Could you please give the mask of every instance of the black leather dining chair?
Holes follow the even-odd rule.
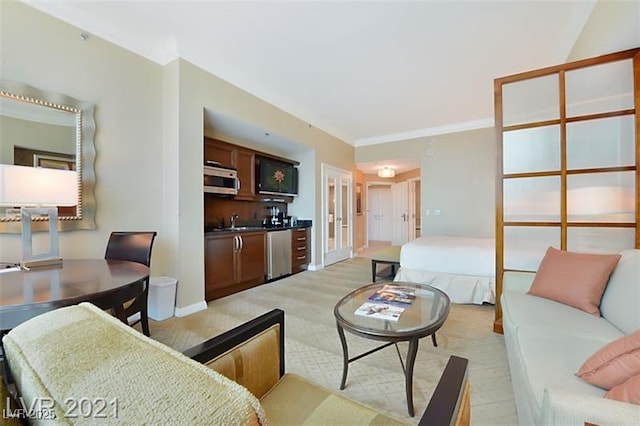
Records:
[[[153,231],[149,232],[112,232],[108,241],[105,254],[105,259],[122,260],[135,262],[143,264],[148,267],[150,266],[152,248],[157,232]],[[140,319],[128,323],[132,326],[141,322],[143,332],[146,336],[150,336],[148,318],[148,307],[149,277],[144,281],[144,289],[142,294],[135,299],[129,304],[123,307],[125,318],[129,318],[137,313],[140,313]]]

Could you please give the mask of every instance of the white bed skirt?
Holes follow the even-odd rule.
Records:
[[[410,282],[430,285],[443,291],[448,295],[452,303],[467,304],[479,304],[488,303],[495,304],[495,279],[490,277],[481,277],[443,273],[438,273],[421,270],[401,268],[401,267],[395,276],[394,281]]]

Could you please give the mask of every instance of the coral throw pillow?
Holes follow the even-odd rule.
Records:
[[[634,376],[640,375],[640,329],[630,335],[624,336],[606,345],[595,353],[583,363],[576,375],[591,384],[608,390],[622,384],[629,379]]]
[[[549,247],[540,265],[528,294],[534,295],[556,301],[582,310],[596,316],[600,316],[599,305],[610,276],[621,257],[619,254],[589,254],[564,251]]]
[[[640,405],[640,374],[632,377],[623,383],[614,387],[605,394],[605,398],[612,399],[633,404]]]

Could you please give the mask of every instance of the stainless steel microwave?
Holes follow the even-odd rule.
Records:
[[[240,183],[237,176],[237,170],[228,168],[218,167],[204,166],[204,192],[209,193],[232,195],[236,195],[240,187]]]

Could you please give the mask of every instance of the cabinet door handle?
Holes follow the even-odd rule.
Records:
[[[242,236],[238,236],[239,242],[239,250],[237,251],[242,251],[243,247],[243,241]]]
[[[299,251],[306,250],[306,246],[301,246],[303,247],[297,247],[297,251]]]
[[[306,237],[297,237],[297,241],[306,241]]]
[[[235,253],[236,252],[239,250],[239,242],[238,237],[236,234],[234,237],[234,245],[233,249]]]
[[[302,255],[304,256],[299,256],[298,255],[297,260],[302,260],[306,259],[306,255]]]

